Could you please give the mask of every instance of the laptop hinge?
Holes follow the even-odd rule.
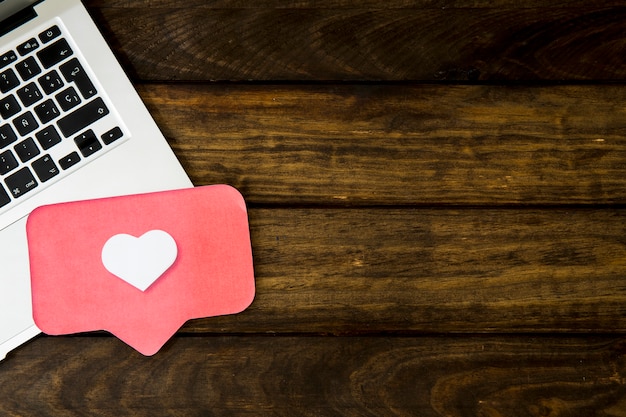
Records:
[[[11,16],[0,22],[0,37],[8,33],[12,30],[31,20],[38,16],[34,8],[34,4],[23,9]]]

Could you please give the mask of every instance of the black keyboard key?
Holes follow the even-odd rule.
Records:
[[[0,92],[6,93],[16,87],[20,84],[20,82],[17,76],[13,70],[9,68],[0,74]]]
[[[24,60],[16,64],[15,68],[18,72],[24,81],[27,81],[34,77],[42,72],[41,68],[37,62],[34,57],[29,57]]]
[[[55,97],[61,108],[65,111],[67,111],[75,107],[82,102],[79,96],[74,87],[69,87],[55,96]]]
[[[39,47],[39,43],[38,42],[35,38],[32,38],[22,44],[20,44],[17,48],[18,53],[22,56],[24,56],[32,52],[38,48]]]
[[[4,119],[8,119],[21,111],[21,107],[18,102],[14,95],[9,95],[0,101],[0,114]]]
[[[39,126],[34,116],[31,112],[26,112],[13,120],[13,123],[20,135],[25,136],[37,129]]]
[[[73,152],[68,155],[64,157],[59,160],[59,164],[63,170],[66,170],[70,168],[74,165],[78,163],[81,159],[78,153],[79,152]]]
[[[98,140],[95,134],[91,129],[73,139],[75,142],[83,156],[84,157],[88,157],[102,148],[102,146]]]
[[[34,134],[41,147],[45,150],[47,150],[51,148],[62,141],[61,137],[53,126],[49,126]]]
[[[36,156],[40,154],[39,148],[37,146],[35,142],[32,138],[27,138],[27,139],[17,144],[14,148],[15,151],[22,162],[27,162]]]
[[[60,69],[67,82],[74,82],[85,99],[89,99],[97,94],[96,88],[91,81],[87,73],[85,72],[78,59],[74,58],[61,66]]]
[[[28,167],[25,167],[10,175],[5,179],[5,182],[9,191],[14,198],[18,198],[37,187],[38,184],[34,176]]]
[[[5,190],[4,187],[0,186],[0,207],[2,207],[6,205],[11,202],[11,200],[9,196]]]
[[[74,53],[65,39],[60,39],[38,52],[37,55],[42,64],[45,68],[49,68],[61,62],[66,59]]]
[[[68,115],[59,120],[57,124],[62,134],[66,137],[68,137],[84,129],[91,124],[105,116],[110,112],[101,98],[98,98],[84,105]]]
[[[9,124],[5,124],[5,125],[0,126],[0,148],[3,148],[9,145],[17,140],[17,136]]]
[[[108,145],[119,139],[123,137],[123,133],[121,129],[119,127],[115,127],[107,132],[101,136],[101,138],[105,145]]]
[[[51,94],[56,91],[60,89],[64,84],[60,76],[57,71],[53,70],[38,79],[39,83],[46,94]]]
[[[60,173],[58,168],[50,156],[51,155],[45,155],[32,163],[32,167],[41,182],[45,182],[49,180]]]
[[[60,115],[60,111],[54,103],[52,99],[49,99],[44,102],[36,106],[35,106],[34,110],[42,124],[45,124],[51,121]]]
[[[8,51],[0,56],[0,68],[3,68],[13,63],[18,60],[18,58],[17,54],[13,51]]]
[[[43,96],[41,92],[35,83],[30,83],[25,86],[17,90],[17,94],[25,107],[28,107],[35,103],[43,98]]]
[[[54,25],[54,26],[39,34],[39,36],[38,36],[42,43],[47,43],[61,35],[61,32],[58,26]]]
[[[18,167],[19,163],[11,151],[8,150],[0,154],[0,175],[5,175],[9,172]]]

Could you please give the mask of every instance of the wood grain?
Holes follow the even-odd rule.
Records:
[[[0,413],[7,417],[28,415],[47,416],[215,416],[391,416],[585,416],[590,415],[623,416],[626,402],[624,339],[614,338],[427,337],[421,338],[336,338],[264,337],[176,338],[156,357],[144,358],[114,338],[40,338],[15,352],[9,361],[0,364],[0,386],[3,392]]]
[[[422,7],[420,2],[413,8],[404,7],[405,1],[395,5],[401,8],[377,7],[374,2],[361,6],[345,2],[318,6],[310,2],[292,3],[301,6],[282,8],[271,2],[266,7],[242,8],[236,3],[232,6],[208,6],[213,2],[197,2],[182,7],[164,3],[139,1],[115,3],[117,7],[93,1],[90,9],[107,37],[118,50],[127,70],[138,80],[170,80],[345,81],[501,81],[625,80],[626,70],[621,59],[626,53],[625,27],[626,7],[490,7],[474,8]]]
[[[522,3],[516,0],[389,0],[385,1],[377,0],[260,0],[252,2],[244,0],[187,0],[183,3],[175,4],[170,0],[84,0],[85,5],[90,8],[191,8],[218,9],[268,9],[277,8],[308,9],[331,8],[335,9],[352,8],[397,9],[395,8],[413,9],[500,8],[532,8],[536,9],[573,8],[583,8],[589,6],[589,2],[582,0],[555,0],[548,3],[540,0],[529,0]],[[622,6],[623,2],[615,0],[599,0],[593,2],[594,7],[603,7]]]
[[[617,333],[626,331],[626,278],[623,273],[626,263],[626,212],[622,210],[604,210],[390,209],[286,209],[251,209],[250,216],[257,294],[252,306],[242,314],[190,322],[183,331],[194,333],[396,334],[497,332],[530,333],[565,332]]]
[[[413,0],[211,0],[88,0],[84,1],[195,184],[229,183],[241,190],[248,203],[257,292],[253,305],[242,314],[189,321],[156,356],[147,359],[104,331],[70,337],[39,337],[11,353],[0,365],[0,416],[341,416],[512,416],[626,416],[626,179],[626,65],[626,7],[619,1]]]
[[[139,85],[140,93],[195,184],[229,183],[240,189],[251,204],[399,205],[622,204],[626,202],[626,109],[621,103],[626,102],[626,88],[619,86],[509,87],[501,86],[291,86],[157,85]]]

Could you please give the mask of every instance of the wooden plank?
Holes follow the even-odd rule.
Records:
[[[245,0],[185,0],[184,5],[180,3],[179,7],[213,9],[265,9],[269,8],[314,9],[328,8],[337,9],[371,8],[376,9],[392,9],[396,8],[411,9],[500,8],[532,8],[536,9],[557,8],[583,8],[589,6],[589,2],[582,0],[555,0],[548,3],[541,0],[529,0],[522,3],[516,0],[366,0],[259,0],[252,2]],[[172,8],[172,0],[83,0],[89,8]],[[599,0],[593,2],[594,7],[602,7],[623,6],[623,2],[616,0]]]
[[[140,93],[195,184],[229,183],[240,189],[252,204],[393,205],[625,204],[626,199],[626,107],[626,88],[619,86],[510,87],[500,86],[372,85],[354,86],[161,85],[144,84],[139,86]]]
[[[396,80],[445,81],[596,80],[613,81],[626,79],[626,68],[619,57],[626,55],[625,30],[626,8],[593,6],[549,8],[446,8],[378,8],[371,2],[359,8],[345,6],[297,8],[239,8],[220,3],[224,8],[208,8],[202,3],[173,7],[161,2],[159,8],[145,2],[121,2],[122,7],[112,7],[96,2],[89,8],[132,75],[141,80],[205,80],[364,81]]]
[[[626,401],[624,339],[600,338],[524,338],[514,337],[416,338],[346,338],[250,337],[176,338],[154,357],[145,359],[114,338],[40,338],[20,349],[0,365],[0,413],[7,417],[30,415],[45,417],[89,415],[108,416],[132,415],[139,416],[273,415],[280,416],[450,416],[606,415],[622,417]]]
[[[250,216],[257,294],[251,308],[238,315],[196,320],[188,323],[183,330],[188,333],[348,334],[513,332],[518,333],[574,332],[613,333],[626,331],[626,247],[623,237],[626,233],[626,210],[607,210],[374,209],[251,209]]]

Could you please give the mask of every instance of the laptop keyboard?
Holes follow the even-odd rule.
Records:
[[[110,109],[103,95],[90,75],[82,58],[68,36],[64,34],[60,24],[54,24],[9,48],[0,48],[0,210],[4,211],[69,174],[125,138],[121,121]]]

